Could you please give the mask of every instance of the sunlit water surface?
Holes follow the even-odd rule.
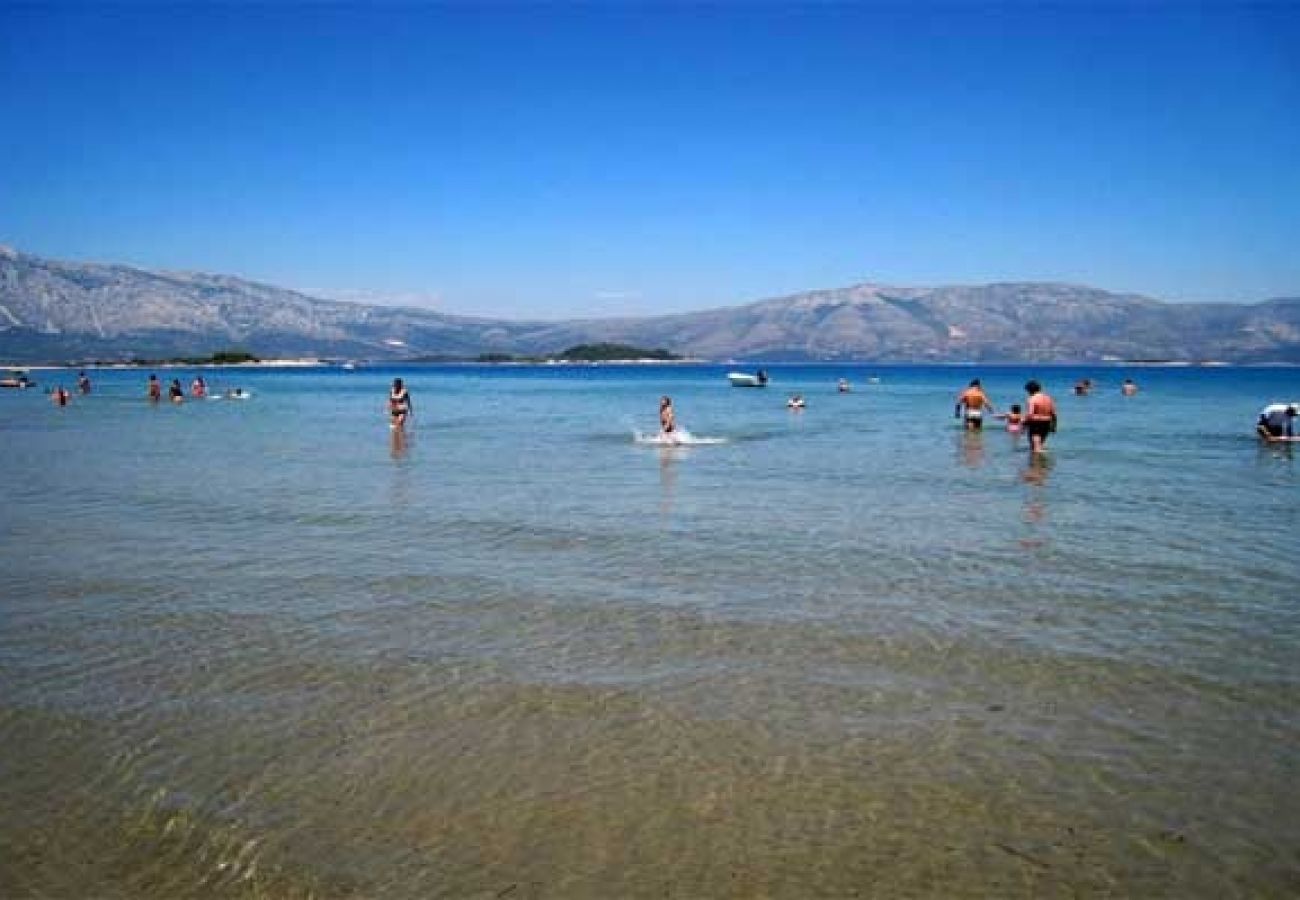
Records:
[[[214,387],[248,387],[251,400],[148,405],[141,371],[95,372],[96,393],[59,410],[39,391],[0,391],[0,897],[593,897],[1283,897],[1300,895],[1300,463],[1252,439],[1254,412],[1267,401],[1300,398],[1296,370],[775,367],[767,390],[730,388],[719,367],[465,368],[209,371]],[[1060,403],[1062,427],[1039,464],[1005,431],[964,436],[952,418],[952,397],[977,374],[1003,409],[1034,374]],[[392,440],[382,402],[393,375],[407,378],[418,413],[406,441]],[[668,393],[698,446],[650,446],[659,395]],[[1092,397],[1069,395],[1083,374],[1099,383]],[[1117,385],[1131,373],[1143,391],[1124,399]],[[805,412],[784,408],[790,392],[806,395]],[[74,373],[36,372],[47,386]]]

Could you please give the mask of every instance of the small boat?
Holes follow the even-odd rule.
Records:
[[[727,377],[731,385],[735,387],[765,387],[768,381],[768,377],[765,371],[761,370],[753,374],[737,372],[728,373]]]
[[[20,389],[33,387],[37,384],[28,376],[27,370],[17,369],[6,371],[3,377],[0,377],[0,388],[16,388]]]

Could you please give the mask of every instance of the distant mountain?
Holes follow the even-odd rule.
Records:
[[[1089,361],[1109,358],[1249,362],[1300,362],[1300,297],[1255,304],[1170,304],[1139,296],[1114,294],[1091,288],[1058,284],[1011,283],[976,286],[901,288],[869,284],[840,289],[809,292],[726,309],[654,319],[589,324],[605,339],[613,335],[643,346],[667,346],[690,355],[760,359],[867,359],[881,361]]]
[[[902,288],[871,284],[810,292],[733,307],[672,316],[544,322],[518,322],[446,315],[431,311],[328,300],[230,276],[146,271],[125,266],[51,261],[0,247],[0,360],[19,362],[195,356],[237,346],[263,357],[315,356],[397,360],[433,356],[476,357],[483,353],[542,355],[576,344],[618,343],[667,349],[696,358],[803,359],[861,359],[879,361],[1084,361],[1110,358],[1300,363],[1300,297],[1253,304],[1169,304],[1148,298],[1060,284],[1019,283],[930,288]]]

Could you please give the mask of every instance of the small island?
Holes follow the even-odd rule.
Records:
[[[645,349],[617,343],[579,344],[556,353],[543,356],[518,356],[498,352],[481,354],[475,361],[483,363],[623,362],[666,361],[680,361],[684,358],[665,349]]]
[[[556,354],[555,358],[574,361],[638,361],[643,360],[672,361],[681,360],[681,357],[665,349],[643,349],[617,343],[578,344]]]
[[[215,352],[208,356],[135,357],[113,360],[100,359],[66,363],[71,367],[79,366],[96,367],[120,367],[125,366],[142,367],[162,367],[235,366],[258,365],[268,361],[242,349],[228,349]]]

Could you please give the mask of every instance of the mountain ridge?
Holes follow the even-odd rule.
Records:
[[[1281,297],[1250,304],[1211,303],[1173,304],[1148,297],[1059,282],[1009,282],[931,287],[897,286],[868,281],[847,287],[818,289],[694,312],[655,316],[574,319],[556,322],[497,319],[323,298],[236,276],[202,272],[156,271],[121,264],[52,261],[0,245],[0,359],[24,362],[198,355],[237,345],[264,357],[305,356],[398,360],[431,355],[473,357],[486,353],[543,354],[577,344],[603,342],[662,347],[699,359],[856,359],[886,362],[1081,362],[1111,359],[1156,359],[1258,363],[1300,363],[1300,298]]]

